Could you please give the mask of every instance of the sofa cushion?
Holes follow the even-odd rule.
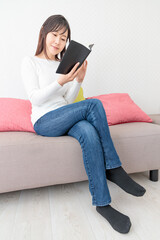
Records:
[[[85,100],[83,93],[83,88],[81,86],[78,94],[78,95],[73,103],[74,103]]]
[[[0,98],[0,131],[18,131],[35,132],[30,118],[31,112],[31,104],[29,100],[20,99],[12,98]]]
[[[36,134],[27,132],[0,132],[0,193],[9,191],[13,191],[38,187],[67,183],[88,180],[83,163],[82,149],[77,139],[70,136],[50,137],[52,138],[40,136]],[[160,168],[160,163],[159,159],[160,151],[159,145],[160,141],[160,125],[155,124],[139,122],[120,124],[110,127],[111,136],[117,152],[125,170],[129,173],[146,171]]]
[[[159,158],[160,150],[159,146],[160,142],[160,126],[156,124],[143,122],[134,122],[132,123],[119,124],[109,127],[110,131],[113,142],[117,152],[120,158],[125,169],[128,173],[135,172],[141,172],[149,170],[160,169],[160,163]]]
[[[127,93],[111,93],[113,94],[108,94],[100,95],[92,97],[88,97],[87,99],[91,99],[95,98],[101,100],[102,103],[104,107],[106,114],[109,127],[111,125],[132,122],[152,122],[152,120],[144,111],[143,112],[139,106],[137,106]]]

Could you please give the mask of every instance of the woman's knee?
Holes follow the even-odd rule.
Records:
[[[96,104],[97,102],[97,104],[102,103],[101,100],[100,100],[97,98],[89,98],[91,99],[86,99],[86,100]]]
[[[87,99],[87,100],[96,105],[100,105],[103,106],[102,102],[101,101],[101,100],[94,98],[92,99]]]

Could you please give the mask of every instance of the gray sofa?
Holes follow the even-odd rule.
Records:
[[[27,132],[0,132],[0,193],[25,189],[35,188],[52,185],[83,181],[88,179],[84,168],[81,147],[78,141],[74,138],[69,136],[53,137],[46,137],[40,136],[35,133]],[[158,180],[158,169],[160,169],[160,114],[153,114],[149,116],[155,121],[153,123],[135,122],[115,125],[109,127],[114,144],[115,147],[122,162],[124,169],[129,173],[149,171],[149,176],[151,180],[156,181]]]

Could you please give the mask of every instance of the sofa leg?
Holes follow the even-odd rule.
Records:
[[[152,181],[158,181],[158,170],[150,170],[150,174],[149,179]]]

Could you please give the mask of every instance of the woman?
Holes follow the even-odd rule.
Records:
[[[81,67],[77,69],[79,63],[76,64],[68,74],[64,75],[55,73],[58,66],[65,52],[67,41],[71,39],[71,31],[67,20],[61,15],[53,15],[48,18],[41,27],[40,31],[38,44],[35,56],[26,56],[23,60],[21,68],[21,72],[24,84],[30,101],[32,105],[32,109],[31,120],[35,131],[38,135],[50,137],[54,137],[66,135],[72,136],[78,140],[81,146],[83,154],[83,160],[89,183],[89,189],[92,196],[92,205],[96,206],[97,212],[103,216],[111,225],[115,230],[121,233],[125,233],[129,232],[131,225],[129,217],[119,212],[110,205],[111,199],[107,183],[106,178],[115,183],[125,191],[135,196],[143,196],[146,190],[130,178],[123,168],[120,160],[115,149],[111,138],[104,108],[100,100],[96,99],[89,99],[79,102],[73,103],[78,94],[86,73],[88,61],[84,62]]]

